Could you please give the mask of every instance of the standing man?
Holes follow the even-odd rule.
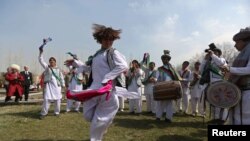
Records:
[[[229,81],[230,81],[235,84],[239,87],[242,93],[241,96],[241,100],[234,108],[230,109],[229,120],[230,124],[237,125],[250,125],[250,101],[249,103],[250,97],[250,47],[250,27],[246,27],[248,28],[242,29],[238,33],[234,35],[233,39],[235,43],[235,48],[240,52],[238,56],[235,59],[231,67],[226,67],[226,69],[230,74]]]
[[[201,77],[200,66],[200,62],[198,61],[196,62],[195,62],[194,66],[194,70],[192,72],[192,81],[190,83],[190,88],[191,102],[192,116],[196,116],[199,112],[202,117],[206,116],[205,115],[205,112],[203,108],[203,102],[201,102],[205,99],[201,97],[202,93],[202,87],[199,83],[199,81]]]
[[[133,60],[132,63],[132,67],[128,72],[127,77],[128,75],[128,90],[129,92],[133,92],[137,93],[140,97],[140,98],[133,99],[129,99],[129,111],[131,114],[135,114],[140,115],[142,111],[142,107],[141,92],[142,80],[143,72],[138,61],[137,60]]]
[[[29,93],[29,89],[31,84],[33,84],[33,80],[32,73],[28,71],[30,69],[26,66],[24,66],[24,71],[21,72],[21,76],[22,74],[24,78],[24,82],[23,85],[24,91],[25,101],[28,101]],[[22,100],[22,97],[19,99]]]
[[[202,76],[199,82],[200,84],[204,84],[205,91],[207,87],[208,88],[211,83],[215,83],[214,82],[223,80],[222,68],[227,65],[226,59],[222,57],[222,51],[213,44],[215,43],[211,43],[209,46],[210,48],[205,50],[206,54],[207,53],[204,59],[201,64],[201,68]],[[212,115],[212,120],[209,121],[209,123],[214,124],[224,124],[228,114],[228,110],[229,109],[216,107],[212,105],[210,105],[211,110],[213,117]],[[203,76],[207,76],[207,78],[205,77]]]
[[[167,81],[180,80],[181,80],[181,78],[178,74],[178,72],[174,70],[174,69],[170,63],[171,58],[170,53],[170,51],[166,50],[164,50],[164,55],[161,56],[161,59],[163,63],[164,64],[160,67],[158,69],[159,77],[158,75],[157,82]],[[156,104],[156,120],[160,120],[164,111],[164,109],[166,109],[166,113],[165,122],[170,123],[172,122],[173,112],[173,101],[175,101],[171,99],[169,100],[165,100],[157,101]]]
[[[69,68],[69,72],[70,71],[68,75],[70,75],[70,77],[67,89],[71,91],[76,90],[74,91],[79,91],[83,90],[82,81],[83,83],[83,73],[77,71],[77,68],[70,66]],[[73,106],[73,102],[74,104],[74,108],[75,112],[78,112],[79,114],[79,110],[81,103],[80,101],[76,101],[71,99],[67,99],[67,101],[66,112],[70,112]]]
[[[44,61],[43,54],[43,48],[39,48],[40,53],[39,54],[39,58],[38,58],[41,65],[44,69],[44,77],[43,81],[44,83],[43,98],[44,98],[41,112],[40,119],[43,119],[48,113],[50,106],[51,103],[54,102],[54,114],[55,116],[59,116],[60,112],[61,101],[62,97],[62,93],[61,91],[65,86],[64,76],[63,75],[59,68],[58,68],[56,64],[56,60],[54,57],[50,57],[49,60],[49,64],[48,64]],[[45,41],[45,43],[44,46],[46,43]]]
[[[178,72],[179,74],[182,78],[181,84],[183,91],[183,93],[182,98],[178,99],[177,102],[177,111],[180,112],[183,110],[184,114],[188,114],[189,101],[190,95],[190,91],[189,87],[191,79],[191,70],[189,68],[189,63],[188,61],[184,61],[182,65],[182,69]]]
[[[148,68],[143,66],[143,64],[141,64],[141,67],[142,69],[145,73],[145,77],[143,81],[144,87],[144,93],[146,96],[147,112],[150,113],[154,113],[155,115],[155,104],[156,102],[153,97],[153,89],[154,85],[157,81],[157,70],[155,68],[155,64],[154,62],[150,62]]]

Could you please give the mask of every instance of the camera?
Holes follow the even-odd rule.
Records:
[[[208,53],[210,51],[208,50],[215,51],[217,48],[214,43],[212,43],[208,45],[209,47],[209,49],[205,49],[205,52]]]

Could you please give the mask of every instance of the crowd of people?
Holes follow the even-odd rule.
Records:
[[[102,25],[93,24],[93,37],[100,45],[100,49],[84,63],[77,56],[65,61],[65,65],[69,68],[69,73],[65,74],[58,68],[54,57],[49,57],[49,63],[47,64],[43,57],[43,46],[47,44],[46,40],[39,49],[39,62],[44,69],[43,78],[43,101],[40,119],[44,119],[48,113],[50,105],[53,101],[55,107],[54,112],[55,116],[59,116],[62,96],[62,89],[66,88],[70,91],[96,90],[101,89],[111,83],[113,88],[109,94],[99,94],[82,102],[75,99],[67,99],[66,112],[70,112],[73,108],[78,113],[81,104],[83,103],[83,114],[85,119],[91,123],[90,128],[90,137],[92,141],[102,140],[103,136],[112,122],[118,110],[124,112],[124,99],[128,99],[129,110],[129,114],[141,115],[142,111],[142,95],[141,90],[144,85],[144,93],[146,97],[146,113],[154,115],[156,120],[160,122],[163,118],[166,123],[172,123],[175,114],[180,114],[204,117],[209,114],[206,109],[206,102],[207,89],[216,82],[223,81],[229,81],[238,87],[241,91],[241,101],[231,107],[223,108],[209,103],[210,113],[213,119],[208,123],[215,124],[250,124],[250,112],[248,108],[250,106],[248,101],[250,97],[250,28],[241,29],[233,38],[235,42],[235,48],[240,52],[233,62],[232,66],[229,66],[220,49],[216,47],[213,43],[209,45],[209,49],[205,50],[206,54],[203,60],[198,60],[194,63],[191,71],[189,61],[184,60],[180,70],[176,70],[174,66],[170,63],[172,57],[169,50],[164,50],[164,54],[161,57],[162,65],[157,68],[155,62],[149,62],[134,60],[128,65],[124,55],[112,47],[113,42],[120,38],[121,30],[116,30],[110,27],[106,27]],[[7,70],[5,77],[8,83],[5,86],[7,92],[5,102],[11,101],[11,96],[15,96],[15,102],[22,100],[24,94],[24,100],[28,102],[29,96],[29,87],[33,82],[32,73],[28,71],[28,67],[24,66],[24,71],[20,72],[20,66],[13,64]],[[176,99],[164,99],[158,100],[154,99],[154,86],[159,82],[170,82],[173,81],[179,81],[182,92],[180,98]],[[118,87],[122,87],[125,89],[124,93],[134,93],[139,97],[135,98],[127,98],[126,94],[117,96]],[[66,82],[66,76],[69,76]],[[83,82],[85,87],[83,89]]]

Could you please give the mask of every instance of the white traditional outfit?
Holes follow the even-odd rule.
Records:
[[[245,43],[244,47],[240,52],[238,56],[235,59],[232,65],[229,70],[231,74],[229,81],[230,81],[235,84],[240,88],[241,92],[241,99],[239,103],[234,107],[230,109],[229,122],[229,124],[240,125],[250,125],[250,74],[250,28],[248,27],[245,29],[241,29],[240,32],[235,35],[234,35],[233,39],[235,42],[238,41],[240,42],[238,44],[237,42],[235,46],[238,50],[237,45],[240,49],[243,44],[244,43]]]
[[[214,82],[223,80],[223,77],[221,73],[220,67],[225,66],[227,63],[225,59],[226,58],[219,57],[214,54],[212,54],[211,59],[212,59],[210,63],[214,70],[215,71],[209,71],[210,81],[210,83],[214,83]],[[228,109],[226,109],[215,107],[211,105],[212,119],[218,120],[219,119],[225,121],[227,118],[228,113]],[[207,64],[207,60],[203,60],[200,67],[201,72],[203,73],[204,69],[208,64]],[[203,88],[209,87],[208,83],[204,84]],[[215,73],[216,72],[218,73]]]
[[[143,81],[144,87],[144,93],[146,97],[147,112],[150,112],[155,113],[156,110],[155,109],[156,102],[153,97],[153,90],[154,84],[153,82],[149,82],[149,79],[155,79],[156,82],[157,80],[157,75],[158,77],[157,72],[158,74],[157,70],[149,70],[151,69],[144,67],[142,64],[142,68],[145,74],[145,77]]]
[[[192,115],[196,115],[198,113],[203,116],[205,116],[205,112],[203,106],[203,100],[205,99],[201,99],[202,92],[203,88],[203,86],[199,84],[199,80],[201,76],[201,75],[200,71],[194,70],[192,73],[191,78],[192,76],[192,81],[190,83],[190,87],[191,103]],[[195,74],[199,75],[197,77],[199,78],[194,78],[196,77]]]
[[[173,101],[171,98],[170,100],[166,100],[156,101],[156,117],[157,119],[161,119],[163,113],[166,109],[166,119],[164,120],[171,122],[172,120],[173,115],[174,111],[173,105]],[[164,65],[158,68],[158,72],[157,81],[159,82],[166,81],[170,81],[177,80],[180,78],[176,76],[177,74],[170,64],[168,65]]]
[[[129,99],[129,112],[131,113],[135,112],[134,113],[140,114],[142,111],[142,107],[141,90],[142,82],[141,82],[143,78],[142,79],[143,73],[142,69],[138,68],[138,69],[137,73],[136,71],[133,77],[131,70],[128,71],[128,78],[130,81],[128,85],[128,92],[132,92],[139,93],[137,94],[141,97],[139,98],[133,99]]]
[[[181,111],[183,110],[187,115],[188,111],[189,104],[190,94],[190,90],[189,88],[190,82],[192,78],[191,77],[191,69],[190,71],[187,67],[187,69],[183,70],[182,69],[178,72],[181,77],[182,77],[181,84],[183,92],[182,97],[183,98],[178,99],[177,102],[177,111]]]
[[[117,94],[116,96],[116,91],[115,87],[114,87],[109,98],[107,100],[106,94],[99,96],[94,97],[84,102],[83,111],[84,117],[86,120],[91,122],[90,129],[90,135],[91,141],[101,141],[103,136],[107,129],[111,124],[118,110],[118,103],[119,105]],[[114,79],[125,71],[127,71],[128,67],[125,57],[118,51],[114,49],[113,59],[115,66],[111,71],[111,69],[107,61],[107,50],[99,50],[95,55],[93,58],[91,67],[86,66],[82,63],[78,62],[80,61],[75,60],[75,62],[79,68],[78,69],[84,72],[92,70],[92,75],[93,81],[90,86],[89,89],[98,89],[100,88],[106,83],[110,80],[114,80]]]
[[[77,71],[77,68],[74,68],[71,73],[71,77],[69,81],[69,85],[68,90],[73,91],[81,91],[83,88],[82,82],[83,80],[83,76],[82,72]],[[79,110],[81,103],[80,101],[76,101],[71,99],[67,99],[66,113],[67,112],[71,111],[71,109],[72,107],[74,102],[75,106],[75,109],[73,109],[77,112],[79,112]]]
[[[49,67],[47,63],[45,62],[42,54],[40,54],[39,57],[39,61],[43,68],[45,69],[44,74],[44,80],[45,86],[43,92],[43,97],[44,99],[41,114],[43,116],[47,115],[50,105],[51,102],[54,102],[55,106],[54,113],[55,115],[59,115],[60,111],[61,100],[62,96],[61,89],[63,87],[65,87],[64,77],[61,71],[56,67],[53,68]]]

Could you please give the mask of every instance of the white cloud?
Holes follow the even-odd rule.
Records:
[[[165,19],[164,26],[165,27],[167,28],[175,26],[176,23],[178,22],[179,16],[178,14],[174,14],[173,16],[170,16]]]
[[[246,7],[242,5],[238,5],[234,7],[233,6],[233,10],[237,13],[241,15],[245,15],[247,12],[247,7]]]
[[[200,35],[199,31],[195,31],[190,34],[195,37],[201,36]]]

